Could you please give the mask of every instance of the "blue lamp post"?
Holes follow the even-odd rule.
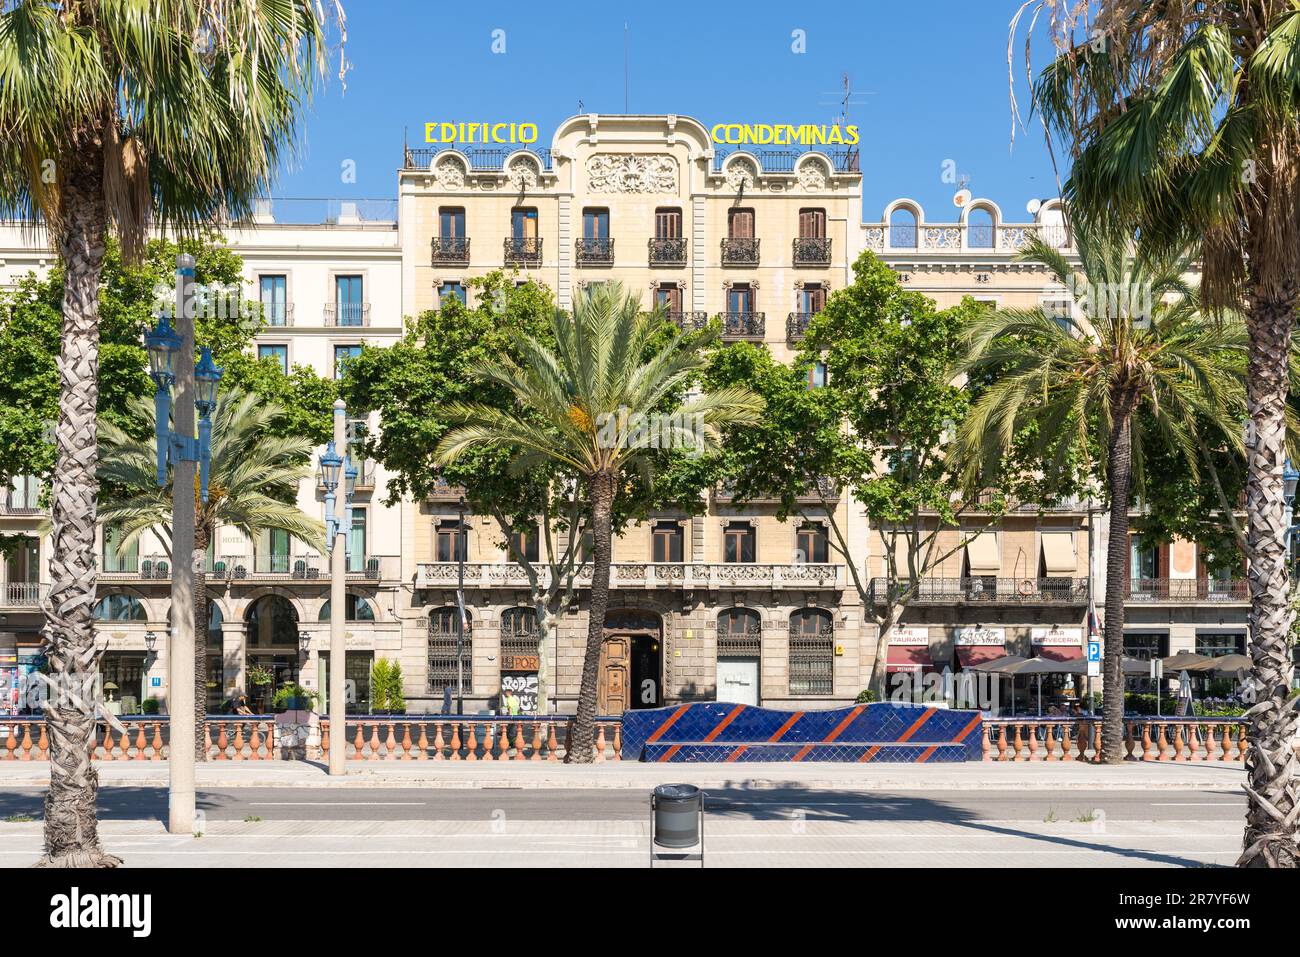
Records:
[[[175,360],[182,347],[181,337],[172,327],[168,317],[163,315],[154,329],[144,335],[144,340],[150,363],[150,376],[155,385],[157,483],[160,487],[166,484],[168,464],[183,461],[197,462],[200,467],[200,496],[205,503],[208,498],[208,480],[211,456],[211,414],[215,407],[222,370],[214,365],[209,347],[202,348],[200,361],[195,366],[195,406],[199,415],[198,438],[181,435],[170,429],[171,409],[171,388],[176,378]]]
[[[325,452],[321,454],[319,461],[319,476],[324,492],[327,533],[327,539],[332,548],[334,540],[338,533],[338,517],[336,509],[336,493],[344,458],[336,451],[335,442],[331,439],[328,443]]]

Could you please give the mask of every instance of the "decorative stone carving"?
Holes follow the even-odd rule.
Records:
[[[510,165],[508,172],[508,179],[515,187],[527,189],[537,186],[539,171],[535,162],[525,157],[517,157]]]
[[[435,168],[435,176],[440,186],[446,189],[458,189],[463,188],[465,181],[465,168],[459,161],[451,157],[446,157],[438,162]]]
[[[753,163],[747,159],[738,159],[733,161],[727,166],[726,179],[729,186],[734,189],[747,188],[752,187],[757,175],[757,170]]]
[[[798,179],[802,187],[808,190],[820,190],[825,188],[827,181],[825,165],[816,159],[807,161],[800,165],[798,173]]]
[[[885,231],[883,227],[874,227],[867,227],[864,231],[864,239],[867,246],[873,249],[883,249],[885,240]]]
[[[961,238],[960,230],[955,227],[926,227],[922,233],[925,248],[960,248]]]
[[[677,163],[671,156],[634,154],[599,154],[588,158],[586,165],[589,190],[593,193],[673,193],[677,191]]]

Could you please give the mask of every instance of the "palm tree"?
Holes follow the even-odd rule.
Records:
[[[1092,472],[1108,491],[1109,513],[1106,571],[1102,760],[1116,764],[1124,759],[1122,641],[1127,590],[1130,504],[1143,479],[1142,448],[1156,441],[1175,451],[1195,476],[1201,449],[1197,428],[1218,430],[1239,449],[1242,437],[1230,410],[1244,407],[1242,372],[1246,337],[1239,321],[1216,323],[1201,317],[1195,292],[1184,283],[1185,257],[1159,263],[1133,258],[1125,243],[1093,243],[1086,232],[1075,236],[1082,265],[1078,271],[1055,249],[1034,238],[1017,257],[1039,263],[1070,292],[1071,315],[1051,316],[1043,308],[998,310],[977,322],[970,333],[969,348],[957,371],[970,374],[980,394],[958,437],[956,454],[963,458],[968,485],[994,470],[1023,434],[1033,435],[1032,452],[1056,472],[1069,467],[1070,456],[1096,457]]]
[[[65,267],[57,460],[52,476],[51,592],[45,608],[44,649],[59,684],[89,691],[97,669],[92,617],[95,589],[95,490],[98,347],[98,290],[110,223],[129,261],[139,260],[148,225],[186,232],[225,215],[246,215],[295,141],[296,122],[325,66],[327,38],[320,0],[16,0],[0,1],[0,216],[31,222],[42,219]],[[45,866],[114,866],[119,862],[99,847],[95,811],[97,780],[89,752],[96,727],[91,694],[64,695],[47,709],[52,774],[45,813]]]
[[[311,476],[312,440],[274,435],[274,427],[286,411],[256,394],[232,391],[220,395],[213,414],[212,453],[207,502],[195,492],[195,552],[205,552],[221,526],[235,528],[255,543],[259,532],[277,529],[323,552],[325,546],[324,524],[305,515],[295,504],[300,481]],[[101,486],[100,522],[118,533],[121,545],[128,548],[146,531],[158,532],[164,541],[169,540],[172,509],[171,485],[157,486],[153,433],[155,405],[151,398],[135,400],[132,410],[150,438],[142,440],[108,421],[100,424],[99,474]],[[194,593],[196,759],[207,760],[204,729],[206,713],[208,595],[206,585],[206,565],[197,570]]]
[[[1244,312],[1248,335],[1247,550],[1249,569],[1252,684],[1260,698],[1249,714],[1247,767],[1249,800],[1240,866],[1299,866],[1300,793],[1293,747],[1298,712],[1288,700],[1292,665],[1287,642],[1290,614],[1285,531],[1290,523],[1283,490],[1289,357],[1300,287],[1300,9],[1292,0],[1237,0],[1214,3],[1152,3],[1147,0],[1100,0],[1080,6],[1069,0],[1042,0],[1051,9],[1057,57],[1036,83],[1034,97],[1051,131],[1067,142],[1074,165],[1066,188],[1077,214],[1125,231],[1139,230],[1145,245],[1166,250],[1200,242],[1204,264],[1202,287],[1208,307]],[[1079,13],[1089,18],[1089,41],[1077,44]]]
[[[566,761],[583,764],[592,761],[598,672],[609,586],[614,499],[626,488],[628,470],[648,464],[652,444],[683,446],[700,450],[717,445],[721,426],[754,423],[761,409],[761,399],[745,388],[728,388],[677,403],[675,393],[691,386],[706,364],[701,349],[712,341],[712,332],[700,337],[675,336],[658,348],[651,341],[662,328],[662,312],[641,313],[638,296],[625,294],[620,283],[603,284],[576,300],[573,316],[556,309],[553,321],[555,351],[522,332],[514,336],[523,364],[504,358],[483,368],[482,377],[510,389],[521,410],[515,414],[484,405],[454,405],[446,410],[448,420],[463,423],[443,437],[435,454],[440,464],[449,464],[474,446],[512,448],[525,459],[541,457],[560,463],[585,484],[591,519],[593,565],[588,629],[579,699]],[[638,442],[637,426],[652,422],[661,442]]]

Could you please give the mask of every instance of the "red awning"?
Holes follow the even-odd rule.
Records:
[[[1079,659],[1083,657],[1083,649],[1076,645],[1062,645],[1058,646],[1039,646],[1038,655],[1045,659],[1059,661],[1066,661]]]
[[[899,646],[889,645],[886,666],[887,670],[910,670],[931,665],[932,663],[928,646]]]
[[[956,650],[959,662],[962,666],[967,667],[1004,657],[1007,653],[1005,647],[1000,645],[957,645]]]

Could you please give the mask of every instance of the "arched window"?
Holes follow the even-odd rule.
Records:
[[[443,607],[432,610],[429,617],[427,691],[432,694],[442,694],[445,687],[456,690],[458,673],[464,690],[472,689],[472,623],[467,609],[463,641],[459,641],[457,633],[458,610],[454,607]]]
[[[889,248],[917,248],[917,217],[915,212],[910,208],[903,206],[895,209],[891,213],[889,229]]]
[[[345,621],[376,621],[374,608],[368,600],[358,594],[348,593],[345,597]],[[326,600],[321,609],[318,620],[322,622],[330,621],[331,613],[331,600]]]
[[[101,621],[147,621],[147,613],[142,603],[136,597],[122,593],[112,593],[101,598],[95,607],[95,619]]]
[[[794,695],[828,695],[833,693],[834,632],[832,615],[828,610],[815,608],[804,608],[791,613],[789,640],[789,694]]]
[[[527,655],[537,655],[539,637],[536,613],[533,609],[522,607],[513,607],[502,612],[500,640],[502,656]]]
[[[736,607],[719,612],[717,622],[717,657],[756,657],[760,655],[761,635],[761,616],[755,609]]]
[[[994,220],[992,212],[987,207],[980,206],[971,209],[967,217],[967,248],[975,248],[992,249],[994,245]]]
[[[292,603],[280,595],[266,595],[253,602],[245,616],[246,628],[246,642],[249,647],[292,647],[296,649],[298,644],[298,615]]]

